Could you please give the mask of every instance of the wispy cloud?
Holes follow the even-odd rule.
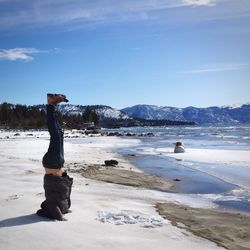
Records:
[[[187,5],[196,6],[215,6],[217,1],[218,0],[182,0],[183,3]]]
[[[43,53],[48,53],[54,51],[52,52],[58,53],[60,50],[57,48],[56,48],[52,50],[41,50],[34,48],[13,48],[11,49],[0,49],[0,60],[15,61],[31,61],[34,59],[34,55],[36,54]]]
[[[180,71],[179,73],[186,74],[194,74],[211,73],[219,72],[230,71],[235,71],[244,70],[250,67],[250,64],[219,64],[217,65],[203,66],[203,67],[196,69]]]
[[[170,9],[187,8],[203,6],[210,9],[223,1],[224,0],[135,0],[125,0],[121,1],[113,0],[52,0],[54,1],[48,0],[27,0],[22,2],[19,0],[6,1],[0,0],[0,28],[6,28],[24,24],[29,25],[52,25],[77,23],[100,22],[109,22],[143,20],[147,20],[153,18],[167,16],[158,14],[158,12],[166,11]],[[250,4],[246,3],[244,4],[250,7]],[[243,0],[239,0],[239,5]],[[241,10],[242,9],[247,10],[243,8],[237,7]],[[228,2],[235,1],[233,0],[228,0]]]
[[[160,19],[173,22],[180,22],[180,18],[184,22],[194,20],[210,20],[243,16],[250,16],[250,1],[242,0],[153,0],[124,0],[122,1],[112,0],[35,0],[37,1],[29,0],[24,1],[16,0],[8,1],[4,0],[0,0],[0,29],[7,29],[18,26],[26,27],[35,26],[69,25],[76,26],[80,24],[99,23],[127,22],[131,21]]]

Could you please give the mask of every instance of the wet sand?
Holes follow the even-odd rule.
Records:
[[[195,208],[188,207],[188,206],[171,203],[157,203],[156,208],[160,215],[161,215],[166,219],[170,220],[172,224],[180,228],[184,228],[190,231],[194,234],[201,237],[208,239],[214,242],[220,246],[222,246],[230,250],[245,250],[250,249],[250,215],[248,214],[228,212],[219,211],[215,209]]]
[[[213,241],[219,246],[225,247],[230,250],[245,250],[250,249],[250,214],[244,213],[231,212],[221,211],[217,209],[199,208],[194,208],[179,204],[169,203],[157,203],[155,207],[159,214],[166,219],[170,220],[173,225],[187,230],[200,237]],[[158,190],[167,192],[171,191],[172,183],[160,177],[132,170],[125,170],[117,168],[103,167],[95,165],[97,166],[88,166],[78,171],[86,178],[113,183],[150,189]]]
[[[110,167],[106,167],[95,165],[90,166],[79,168],[79,167],[74,171],[79,173],[86,178],[118,184],[129,186],[139,187],[161,191],[170,191],[173,184],[161,177],[145,173],[132,170],[122,169]]]

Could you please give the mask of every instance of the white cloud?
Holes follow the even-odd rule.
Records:
[[[183,3],[187,5],[196,6],[215,6],[216,4],[216,0],[182,0]]]
[[[244,70],[250,67],[250,64],[220,64],[218,65],[204,66],[198,69],[189,70],[181,71],[178,73],[193,74],[212,73],[216,72],[233,71]]]
[[[23,27],[36,26],[38,25],[45,26],[68,24],[76,25],[90,23],[128,22],[128,21],[157,19],[164,18],[169,19],[170,16],[178,22],[180,19],[185,22],[191,19],[197,14],[197,18],[203,20],[220,18],[223,16],[228,17],[243,14],[248,16],[250,9],[250,1],[238,0],[236,4],[235,0],[135,0],[125,0],[121,1],[113,0],[41,0],[28,0],[24,1],[20,5],[20,0],[4,1],[0,0],[0,30],[23,25]],[[183,14],[183,8],[197,9],[191,7],[207,7],[202,9],[202,13],[199,11],[187,12],[185,17]],[[178,9],[182,9],[181,19],[178,13]],[[168,9],[174,9],[169,16]]]
[[[197,23],[206,21],[210,21],[243,17],[250,17],[250,1],[246,0],[155,0],[84,0],[25,0],[27,1],[14,0],[10,1],[6,0],[0,0],[0,30],[9,30],[12,28],[20,27],[22,29],[26,29],[30,27],[51,26],[60,26],[67,30],[81,28],[85,25],[94,24],[103,24],[122,22],[145,21],[160,20],[167,24]]]
[[[39,50],[35,48],[15,48],[11,49],[0,49],[0,60],[17,61],[17,60],[26,61],[30,61],[34,59],[32,55],[44,52],[47,52],[45,51]]]

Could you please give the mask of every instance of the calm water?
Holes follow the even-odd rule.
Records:
[[[176,192],[189,193],[197,193],[202,194],[227,192],[237,187],[235,185],[231,184],[220,179],[205,173],[177,163],[175,159],[165,157],[153,156],[141,156],[134,159],[136,160],[132,160],[132,163],[147,172],[161,176],[165,178],[170,181],[175,180],[174,185],[172,191]]]
[[[141,144],[135,147],[123,148],[119,148],[119,153],[126,155],[136,155],[131,158],[132,163],[146,172],[158,175],[172,181],[177,179],[179,180],[174,182],[173,192],[190,193],[205,195],[212,194],[217,198],[213,201],[219,205],[227,208],[250,212],[250,185],[247,185],[250,180],[250,167],[230,166],[221,164],[219,165],[204,163],[203,162],[179,161],[165,155],[155,154],[151,152],[157,152],[157,148],[174,147],[173,143],[177,141],[181,141],[185,143],[186,148],[207,148],[216,149],[239,150],[249,150],[250,156],[250,126],[211,127],[200,127],[194,126],[182,127],[164,127],[132,128],[122,128],[118,130],[111,130],[123,133],[132,133],[138,135],[153,133],[153,137],[144,136],[140,136]],[[243,184],[243,187],[232,183],[238,183]],[[213,168],[214,174],[208,173]],[[193,167],[194,165],[198,166],[198,169]],[[204,171],[197,170],[202,168]],[[228,178],[219,178],[224,176]]]

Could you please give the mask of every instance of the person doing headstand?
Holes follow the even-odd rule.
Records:
[[[65,220],[63,214],[70,212],[71,200],[70,201],[71,190],[73,182],[73,178],[69,177],[66,172],[62,172],[62,168],[64,164],[63,132],[60,125],[55,112],[56,105],[62,102],[68,102],[65,95],[57,94],[47,94],[47,100],[48,102],[46,107],[47,113],[47,123],[48,129],[50,136],[50,142],[48,150],[43,157],[42,162],[45,172],[44,179],[45,201],[42,202],[41,207],[42,208],[37,211],[37,215],[45,217],[52,219],[61,220]]]

